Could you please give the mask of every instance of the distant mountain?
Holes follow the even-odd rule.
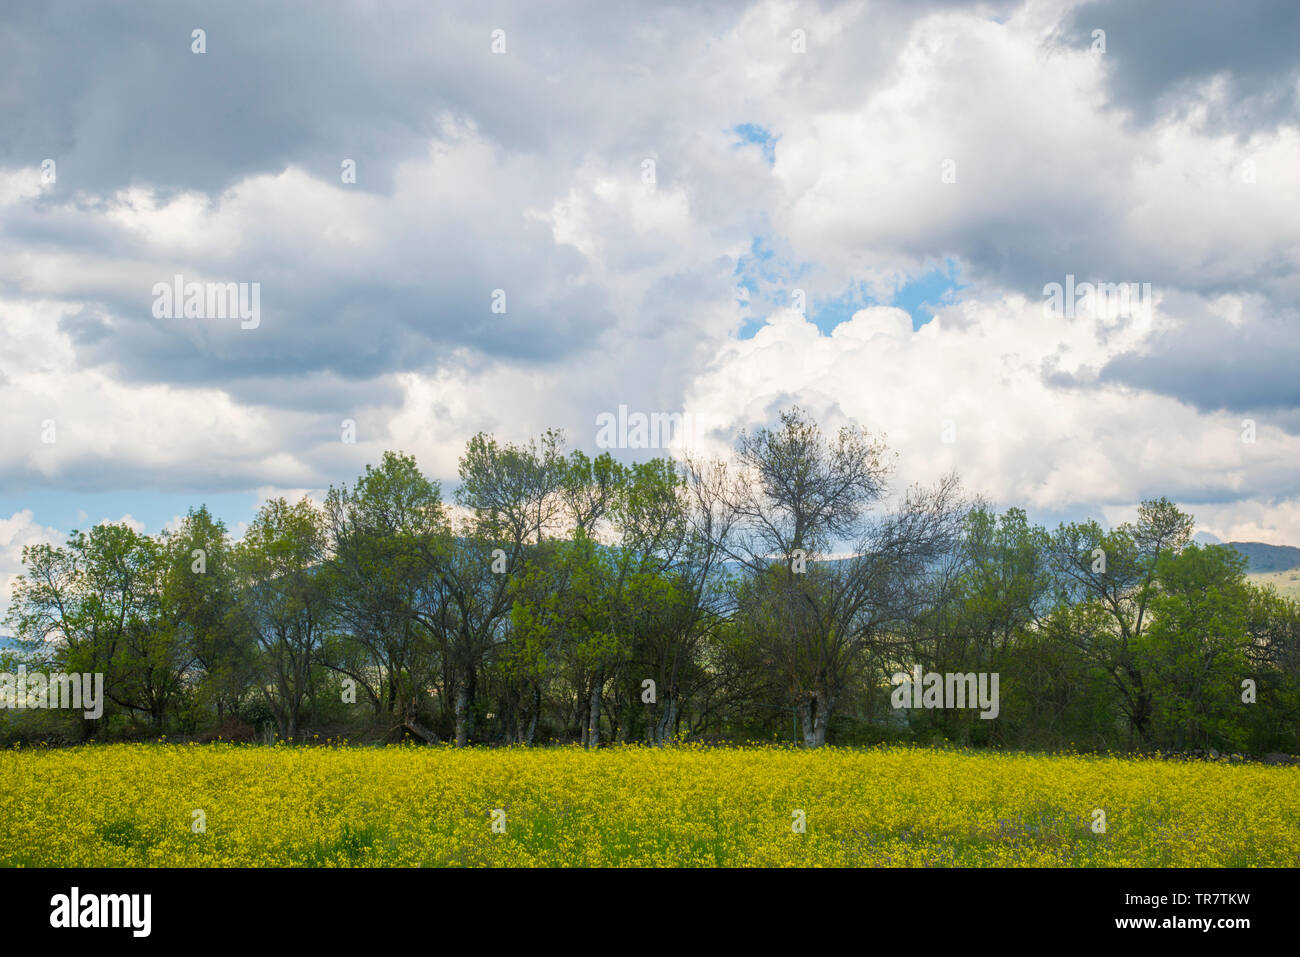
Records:
[[[1300,569],[1300,548],[1284,545],[1276,545],[1254,542],[1228,542],[1228,546],[1233,548],[1248,559],[1248,572],[1274,572]]]

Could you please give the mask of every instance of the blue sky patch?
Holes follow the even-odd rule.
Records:
[[[856,281],[836,296],[819,298],[810,296],[805,304],[807,318],[824,334],[829,335],[840,323],[850,320],[857,310],[875,305],[892,305],[903,309],[911,315],[914,331],[933,319],[935,309],[959,301],[958,293],[970,285],[961,282],[959,263],[949,258],[943,266],[908,280],[890,297],[873,296],[864,282]],[[765,237],[754,237],[749,252],[738,259],[735,270],[738,292],[737,301],[748,313],[739,334],[742,339],[752,338],[764,325],[769,314],[775,310],[791,306],[793,291],[812,269],[811,264],[796,264],[778,257]]]
[[[958,264],[949,258],[944,269],[936,269],[906,283],[895,295],[891,304],[903,308],[912,316],[914,331],[933,319],[933,310],[940,306],[952,304],[960,298],[955,294],[969,285],[960,282]]]
[[[254,491],[230,492],[207,492],[113,491],[80,493],[63,490],[36,490],[17,495],[0,495],[0,516],[6,517],[30,508],[35,522],[66,534],[74,529],[85,530],[106,520],[115,522],[128,514],[145,525],[146,533],[155,534],[176,515],[184,516],[191,507],[196,509],[205,503],[214,516],[225,521],[232,534],[238,522],[250,522],[263,502]]]
[[[732,131],[740,137],[740,141],[737,145],[753,144],[759,146],[769,166],[774,166],[775,160],[775,146],[780,137],[774,135],[762,126],[751,123],[744,123],[733,127]]]

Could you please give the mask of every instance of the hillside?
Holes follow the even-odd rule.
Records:
[[[1247,577],[1255,586],[1272,585],[1281,595],[1300,600],[1300,548],[1286,545],[1277,545],[1255,542],[1229,542],[1224,544],[1235,549],[1247,559]]]
[[[1300,569],[1290,569],[1285,571],[1263,572],[1248,572],[1247,577],[1249,581],[1257,586],[1272,585],[1280,595],[1296,600],[1300,600]]]
[[[1231,542],[1226,543],[1248,559],[1248,571],[1253,573],[1260,572],[1282,572],[1300,568],[1300,548],[1287,545],[1276,545],[1254,542]]]

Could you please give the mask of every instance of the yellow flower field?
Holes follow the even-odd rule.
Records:
[[[212,746],[147,744],[92,746],[63,750],[14,749],[0,753],[0,864],[11,866],[542,866],[599,865],[774,866],[1295,866],[1300,864],[1300,767],[903,749],[619,748],[588,752],[575,748],[503,749]],[[1095,809],[1105,811],[1105,833],[1094,832]]]

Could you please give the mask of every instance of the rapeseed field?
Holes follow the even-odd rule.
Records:
[[[119,744],[55,750],[21,748],[0,752],[0,864],[8,866],[314,866],[1065,866],[1300,866],[1300,767],[1061,755],[1006,754],[905,748],[800,750],[776,747],[613,747],[590,752],[574,747],[487,749],[394,747]]]

